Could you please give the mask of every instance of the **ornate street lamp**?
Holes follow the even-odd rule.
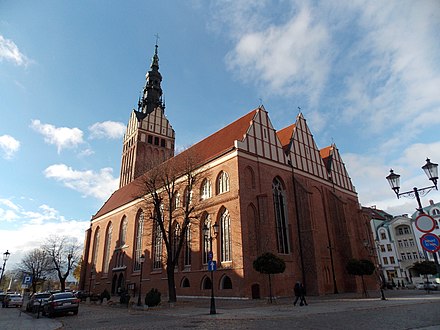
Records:
[[[422,168],[425,172],[428,177],[428,179],[432,181],[434,185],[432,186],[426,187],[419,189],[415,186],[412,191],[408,191],[399,193],[400,187],[400,175],[395,173],[391,168],[390,173],[386,178],[389,183],[391,188],[395,193],[398,199],[400,196],[407,197],[415,197],[418,203],[419,208],[417,210],[421,213],[423,213],[423,208],[421,203],[420,196],[424,196],[430,192],[434,188],[438,190],[437,184],[438,176],[438,164],[432,163],[428,157],[426,163]]]
[[[412,191],[408,191],[399,193],[400,187],[400,175],[396,174],[391,168],[390,173],[386,178],[389,183],[391,188],[395,193],[398,199],[401,196],[405,197],[416,198],[418,205],[418,210],[420,214],[424,214],[423,207],[420,198],[428,194],[434,188],[438,190],[437,184],[438,178],[438,164],[431,162],[429,158],[427,158],[426,163],[422,168],[426,174],[428,178],[434,185],[418,189],[417,187],[414,187]],[[437,252],[433,252],[433,257],[438,271],[440,274],[440,267],[437,256]]]
[[[209,243],[210,251],[208,252],[209,258],[208,262],[212,262],[212,258],[213,254],[212,249],[212,244],[213,238],[217,237],[219,227],[217,223],[215,223],[215,224],[209,227],[205,224],[203,228],[203,232],[205,241]],[[211,279],[211,293],[210,310],[210,314],[216,314],[215,300],[214,293],[214,286],[213,271],[212,266],[210,271]]]
[[[3,276],[5,269],[6,262],[9,258],[10,256],[10,252],[9,254],[8,250],[4,253],[3,254],[3,261],[4,259],[3,267],[1,269],[0,284],[1,284]]]
[[[137,305],[139,306],[142,306],[141,300],[142,282],[142,278],[143,264],[145,260],[145,256],[142,254],[139,259],[140,265],[140,271],[139,286],[138,301]]]

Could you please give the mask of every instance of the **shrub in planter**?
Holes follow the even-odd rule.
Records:
[[[159,305],[161,301],[161,294],[157,289],[153,288],[146,294],[145,301],[145,305],[148,305],[146,306],[151,307]]]
[[[101,294],[100,297],[101,303],[103,302],[104,298],[106,298],[108,302],[109,299],[110,301],[111,296],[109,292],[105,289],[104,290]]]
[[[123,291],[121,291],[120,294],[120,303],[123,304],[128,305],[128,304],[130,300],[130,296],[127,292]]]

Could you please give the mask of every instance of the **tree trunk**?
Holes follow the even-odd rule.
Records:
[[[174,266],[171,262],[170,264],[167,264],[167,269],[168,285],[168,289],[169,303],[174,303],[177,301],[176,294],[175,282],[174,271]]]
[[[268,274],[269,278],[269,300],[271,304],[272,302],[272,295],[271,280],[271,274]]]
[[[363,293],[364,297],[366,297],[367,299],[368,295],[365,284],[363,275],[361,275],[361,279],[362,283]]]

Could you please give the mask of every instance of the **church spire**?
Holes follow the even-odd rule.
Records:
[[[143,89],[143,94],[141,99],[138,103],[138,107],[139,111],[145,114],[149,114],[156,108],[159,106],[163,108],[162,99],[162,90],[161,85],[162,77],[159,71],[159,63],[157,37],[155,46],[155,50],[149,70],[146,75],[146,81],[145,85]]]

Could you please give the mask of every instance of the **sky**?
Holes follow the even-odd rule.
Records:
[[[414,199],[396,197],[385,179],[392,167],[401,177],[401,192],[432,185],[421,168],[428,156],[435,163],[440,163],[440,1],[372,1],[218,0],[111,1],[105,0],[75,1],[48,1],[0,0],[0,255],[8,249],[11,255],[6,268],[14,267],[26,252],[41,245],[48,236],[53,234],[74,236],[82,243],[91,218],[118,186],[123,134],[132,109],[136,108],[157,40],[160,69],[167,116],[176,133],[176,148],[181,150],[208,136],[262,104],[268,112],[275,129],[281,129],[295,122],[300,107],[319,149],[335,143],[341,154],[363,206],[374,206],[395,215],[414,212],[417,205]],[[426,206],[430,199],[440,203],[440,193],[434,190],[421,199]]]

